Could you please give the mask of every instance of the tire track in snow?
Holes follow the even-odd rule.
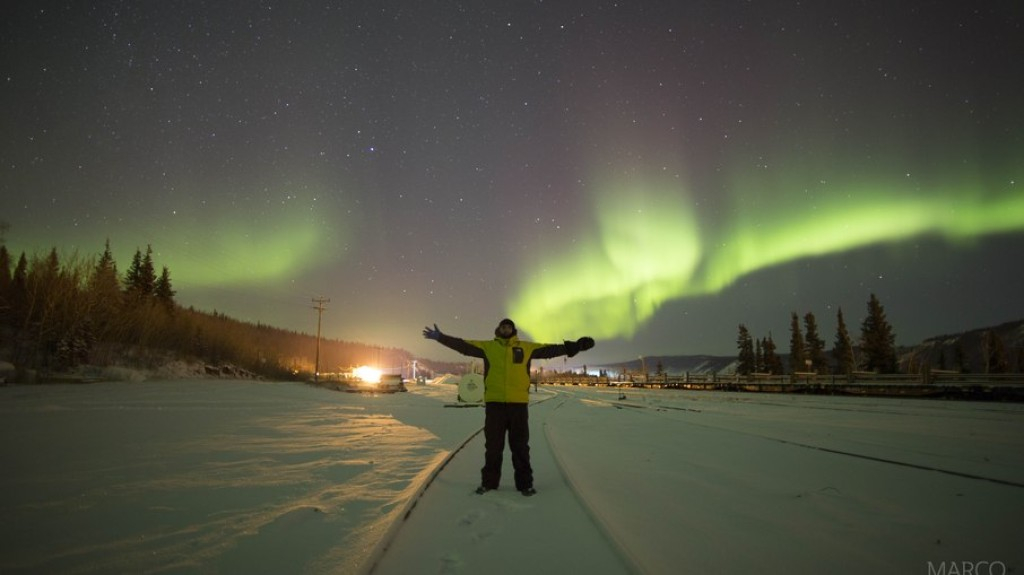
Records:
[[[932,466],[903,461],[799,442],[746,431],[680,420],[684,424],[734,433],[768,440],[792,446],[871,461],[921,470],[935,472],[968,479],[982,481],[1019,488],[1024,488],[1024,483],[991,477]],[[642,412],[652,413],[658,416],[667,410],[674,411],[683,411],[700,413],[700,410],[661,405],[653,406],[600,399],[589,398],[589,400],[609,405],[618,409],[629,408]]]
[[[546,417],[543,426],[544,438],[559,471],[573,495],[603,535],[610,543],[625,565],[634,573],[640,573],[644,571],[639,567],[640,563],[625,543],[619,538],[615,536],[613,531],[609,528],[609,521],[601,512],[599,508],[582,495],[581,491],[578,487],[579,479],[569,472],[563,458],[556,447],[556,443],[552,442]],[[548,418],[555,416],[566,400],[562,399],[560,403],[552,408]]]

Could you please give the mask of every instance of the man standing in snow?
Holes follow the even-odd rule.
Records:
[[[587,336],[574,341],[565,341],[561,344],[546,344],[519,340],[514,322],[507,318],[498,323],[493,340],[468,340],[444,334],[436,326],[423,328],[424,338],[432,339],[464,355],[484,359],[485,407],[485,464],[481,471],[482,481],[476,492],[481,494],[499,487],[506,431],[512,458],[516,489],[526,496],[534,495],[532,468],[530,464],[528,414],[531,359],[547,359],[564,355],[571,357],[594,346],[594,340]]]

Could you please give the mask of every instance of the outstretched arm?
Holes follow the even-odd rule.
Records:
[[[482,349],[467,342],[461,338],[450,336],[441,332],[436,323],[432,327],[424,327],[423,336],[428,339],[432,339],[464,355],[481,358],[485,357]]]
[[[423,329],[423,337],[428,339],[439,340],[442,334],[442,333],[435,322],[432,329],[429,325]]]
[[[585,336],[575,341],[566,340],[561,344],[553,344],[541,347],[534,351],[532,355],[533,358],[542,359],[557,357],[564,355],[569,357],[573,357],[581,351],[585,351],[594,347],[595,343],[593,338]]]

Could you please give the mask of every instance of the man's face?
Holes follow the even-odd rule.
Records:
[[[498,333],[500,337],[504,338],[508,338],[512,336],[515,330],[514,326],[508,323],[501,323],[498,328]]]

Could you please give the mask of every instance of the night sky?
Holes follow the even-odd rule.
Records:
[[[1019,1],[959,2],[624,1],[288,2],[6,2],[0,12],[0,217],[10,225],[5,240],[13,253],[96,256],[108,237],[122,273],[136,250],[152,245],[156,267],[169,266],[179,304],[308,333],[316,331],[315,297],[331,298],[323,317],[323,335],[408,350],[437,360],[459,357],[419,335],[427,323],[463,337],[488,338],[500,318],[513,317],[524,337],[547,342],[591,334],[599,345],[581,358],[592,363],[666,354],[735,354],[738,323],[788,349],[790,312],[813,312],[830,349],[839,307],[856,335],[871,292],[881,299],[900,344],[1024,317],[1024,28],[1024,6]]]

